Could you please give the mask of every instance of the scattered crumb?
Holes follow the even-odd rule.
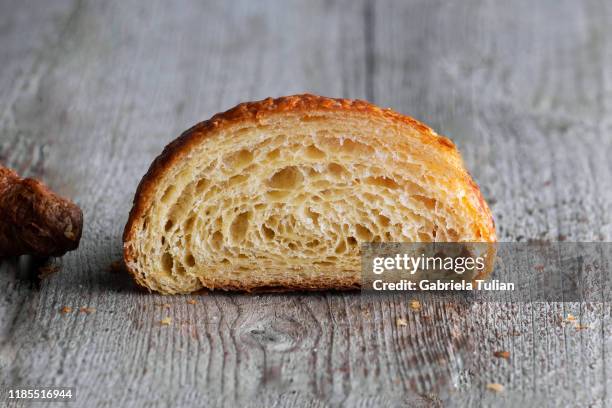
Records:
[[[403,318],[397,318],[396,321],[396,326],[399,327],[403,326],[407,326],[407,320]]]
[[[171,317],[168,317],[161,319],[160,322],[161,325],[170,325],[172,321],[172,319]]]
[[[585,325],[577,324],[576,323],[575,328],[577,331],[582,330],[589,329],[590,327],[590,325]]]
[[[95,312],[96,310],[95,308],[91,307],[82,307],[78,310],[82,313],[90,314]]]
[[[417,300],[411,300],[409,304],[409,305],[411,309],[417,311],[421,310],[421,303]]]
[[[509,360],[510,356],[510,352],[508,351],[495,351],[493,354],[494,356],[498,358],[502,358],[506,360]]]
[[[72,312],[73,310],[73,308],[69,306],[63,306],[60,311],[63,314],[67,314]]]
[[[490,383],[486,385],[486,389],[497,393],[500,393],[504,391],[504,387],[502,384],[496,383]]]
[[[574,317],[572,314],[568,314],[566,318],[565,319],[566,322],[571,322],[576,321],[575,315]]]
[[[59,266],[55,265],[49,265],[45,266],[42,266],[38,268],[38,273],[39,271],[38,277],[41,281],[42,280],[55,273],[59,271]]]
[[[456,340],[461,339],[462,337],[462,333],[458,328],[453,326],[450,330],[451,338],[451,339]]]
[[[193,299],[189,299],[188,298],[187,303],[191,305],[195,305],[197,302]]]
[[[124,266],[123,261],[117,260],[118,261],[114,261],[110,264],[109,269],[111,273],[119,273],[123,271],[124,270]]]
[[[155,304],[155,305],[162,308],[169,309],[171,308],[171,304],[167,303],[159,303]]]

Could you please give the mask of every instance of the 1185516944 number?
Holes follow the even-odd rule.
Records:
[[[76,395],[74,388],[68,387],[15,387],[11,388],[6,388],[3,393],[5,398],[9,400],[27,400],[50,401],[62,401],[73,400]]]

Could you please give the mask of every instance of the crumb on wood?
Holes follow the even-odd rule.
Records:
[[[510,356],[510,352],[508,351],[495,351],[493,354],[494,356],[498,358],[502,358],[506,360],[509,360]]]
[[[453,340],[457,340],[462,338],[462,332],[456,327],[451,327],[450,331],[451,337]]]
[[[156,305],[162,308],[169,309],[171,306],[171,304],[167,303],[161,303],[163,304],[158,304]]]
[[[197,302],[193,299],[189,299],[188,298],[187,303],[191,305],[195,305]]]
[[[571,314],[568,314],[566,318],[563,320],[567,322],[572,322],[576,321],[576,317]]]
[[[486,389],[492,391],[496,393],[500,393],[504,391],[504,389],[505,389],[503,385],[498,383],[489,383],[488,385],[487,383]]]
[[[172,318],[170,317],[166,317],[162,319],[161,318],[160,323],[162,325],[170,325],[172,321]]]
[[[575,328],[577,331],[589,329],[590,327],[590,325],[587,325],[577,324],[576,323]]]
[[[59,266],[55,265],[45,265],[47,266],[42,266],[38,268],[38,277],[41,281],[42,280],[55,273],[59,271]]]
[[[63,314],[67,314],[72,312],[73,310],[73,308],[69,306],[63,306],[60,310],[61,313]]]
[[[412,310],[417,311],[421,310],[421,304],[418,300],[414,300],[414,299],[410,301],[409,306]]]
[[[96,310],[95,308],[91,307],[86,307],[84,306],[82,307],[78,310],[82,313],[90,314],[95,312]]]
[[[114,261],[110,264],[109,269],[111,273],[119,273],[123,271],[124,269],[124,265],[123,261],[119,260],[115,260],[117,261]]]
[[[407,326],[407,320],[404,318],[397,318],[396,321],[396,326],[399,327]]]

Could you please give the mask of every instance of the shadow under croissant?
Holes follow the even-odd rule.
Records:
[[[30,289],[40,289],[40,281],[39,277],[40,273],[40,269],[46,267],[49,263],[49,258],[43,257],[39,257],[28,255],[24,255],[22,256],[0,257],[0,278],[26,285]]]

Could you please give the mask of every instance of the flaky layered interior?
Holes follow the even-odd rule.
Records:
[[[152,198],[134,227],[136,232],[126,244],[133,255],[129,266],[144,286],[166,293],[186,293],[200,288],[247,289],[280,287],[311,288],[357,287],[360,280],[360,244],[366,242],[487,241],[477,210],[477,199],[466,180],[466,175],[455,149],[439,145],[410,127],[357,114],[323,113],[306,115],[279,114],[255,123],[235,124],[204,137],[161,175]]]

